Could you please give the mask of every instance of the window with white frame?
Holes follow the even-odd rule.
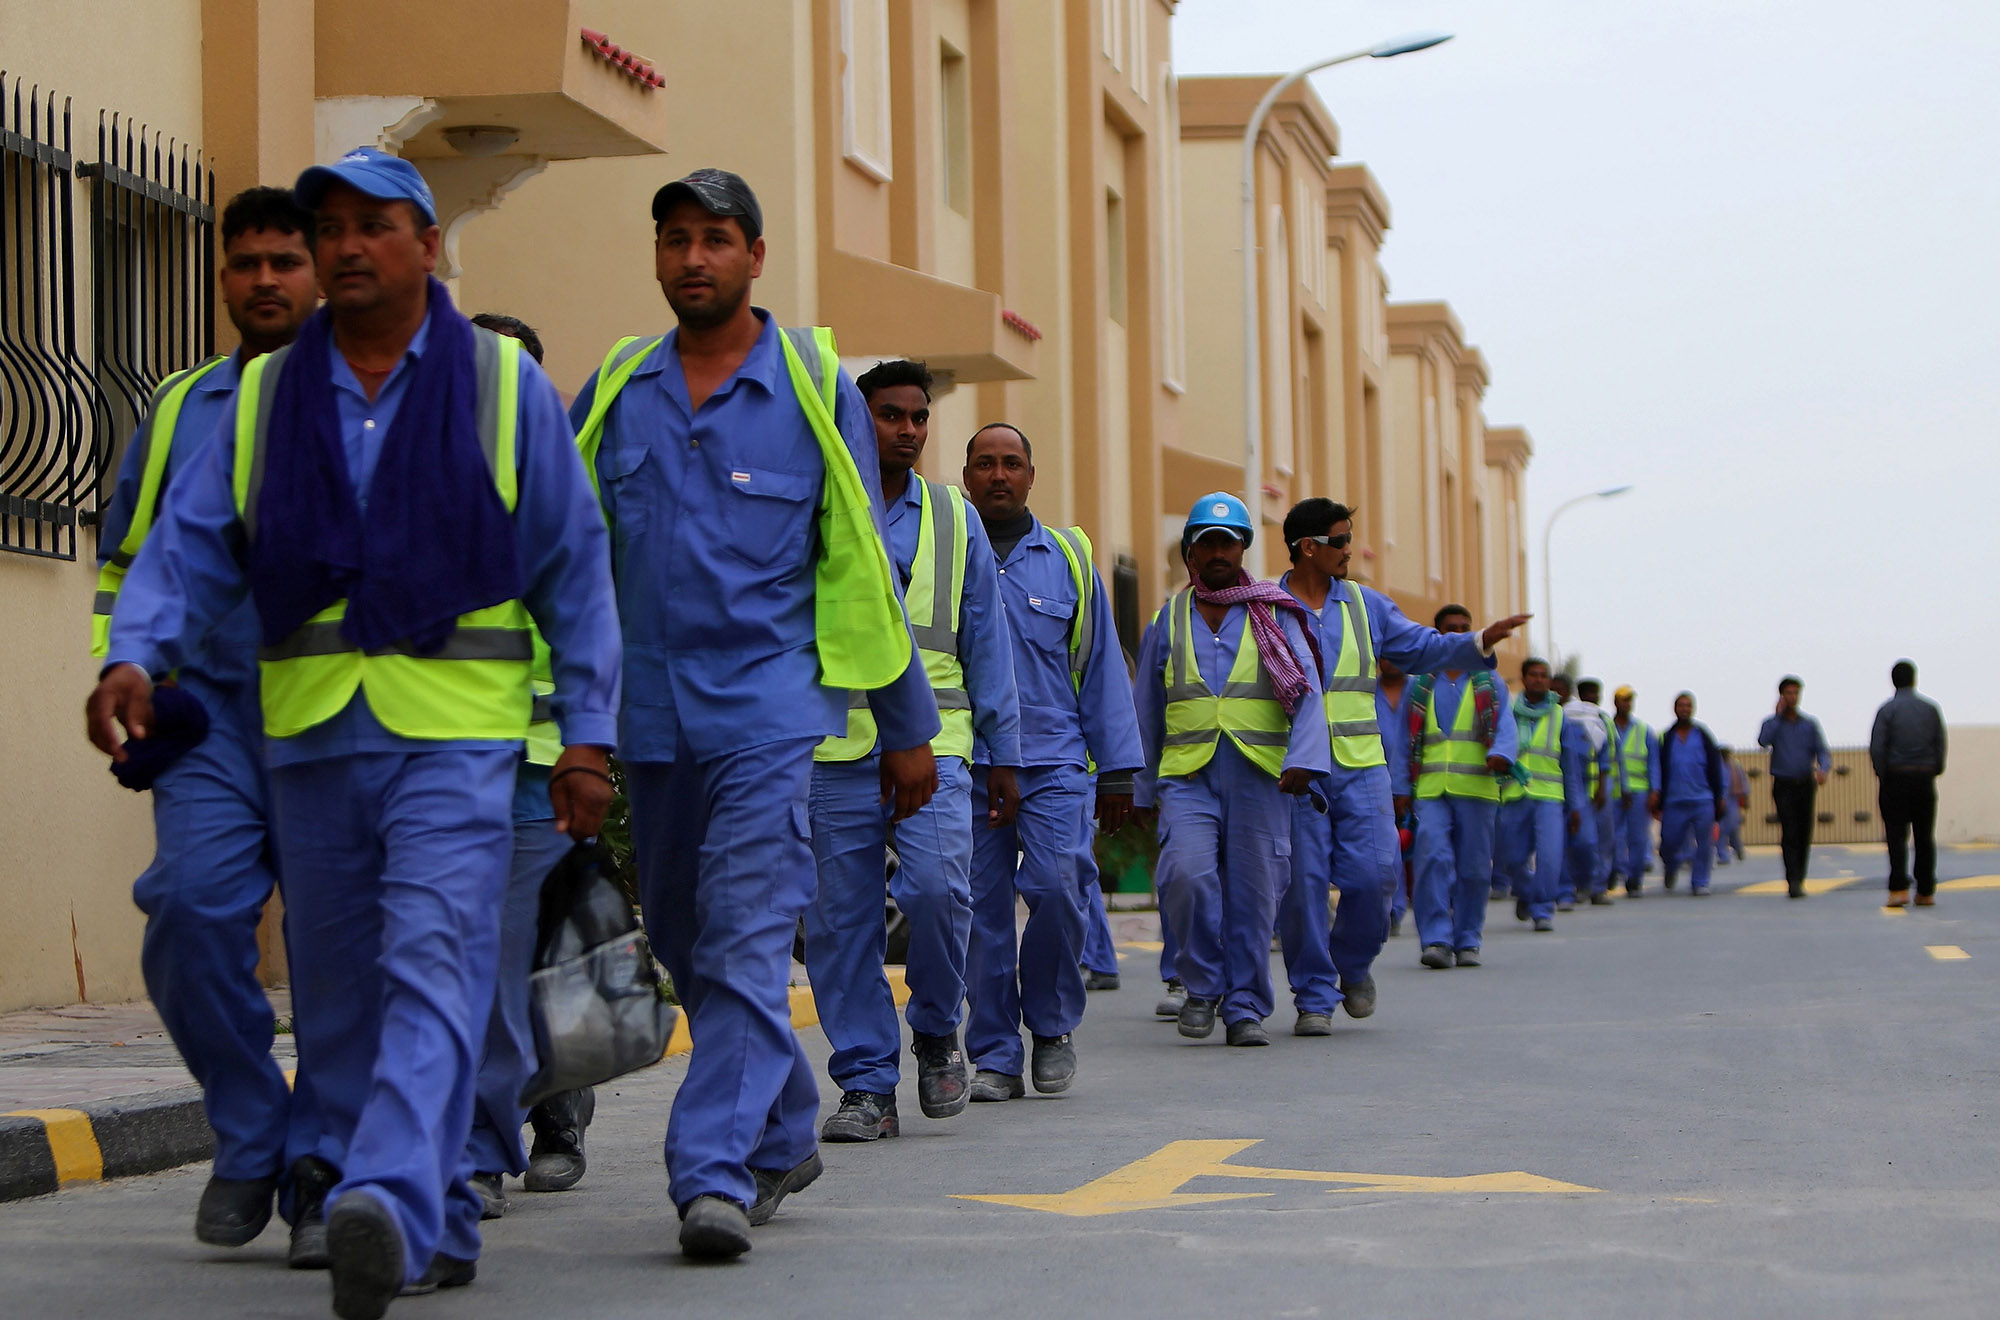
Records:
[[[840,31],[843,157],[866,174],[882,182],[890,181],[892,154],[888,0],[840,0]]]
[[[1155,174],[1157,193],[1155,213],[1159,218],[1157,246],[1158,335],[1161,383],[1178,394],[1185,391],[1187,356],[1186,321],[1184,298],[1184,249],[1181,183],[1180,125],[1177,82],[1171,64],[1163,62],[1159,69],[1161,123],[1156,136],[1159,160]]]

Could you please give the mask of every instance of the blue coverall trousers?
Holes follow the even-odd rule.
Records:
[[[1531,919],[1551,918],[1564,885],[1567,811],[1564,802],[1523,798],[1502,804],[1498,813],[1496,855],[1498,868],[1515,896],[1526,900]]]
[[[1637,793],[1619,801],[1616,808],[1618,815],[1618,845],[1620,853],[1618,868],[1629,890],[1639,889],[1652,854],[1652,820],[1647,804],[1647,794]]]
[[[1421,945],[1445,945],[1459,951],[1480,949],[1492,872],[1493,844],[1497,803],[1489,800],[1447,795],[1416,800],[1415,881],[1414,910]]]
[[[518,1102],[522,1090],[538,1065],[530,1013],[529,980],[533,962],[543,881],[574,845],[567,835],[556,831],[548,790],[549,768],[523,765],[518,774],[513,809],[513,850],[502,910],[494,1005],[489,1021],[475,1088],[476,1099],[467,1155],[473,1172],[521,1174],[527,1167],[527,1152],[520,1136],[528,1110]]]
[[[967,948],[971,923],[970,874],[973,829],[985,829],[985,820],[971,820],[971,774],[963,758],[938,757],[939,788],[927,804],[908,819],[891,826],[892,805],[881,802],[879,758],[872,756],[857,761],[816,763],[810,793],[813,850],[817,864],[818,893],[806,914],[806,962],[822,1027],[834,1047],[827,1072],[841,1089],[893,1094],[898,1081],[901,1028],[883,962],[886,955],[885,900],[892,895],[911,933],[905,967],[910,995],[905,1015],[914,1032],[935,1036],[956,1035],[963,1013]],[[885,845],[893,841],[901,863],[893,882],[886,878]]]
[[[278,1176],[286,1169],[285,1147],[292,1100],[282,1073],[271,1055],[275,1018],[258,976],[257,927],[276,882],[266,820],[268,790],[261,752],[263,734],[254,689],[239,695],[205,686],[196,693],[212,717],[209,736],[162,772],[152,787],[156,842],[155,859],[133,885],[134,902],[148,918],[141,946],[141,968],[149,996],[190,1072],[202,1088],[206,1117],[215,1134],[214,1175],[241,1180]]]
[[[1114,940],[1109,926],[1107,906],[1094,850],[1097,832],[1094,817],[1094,790],[1091,809],[1085,811],[1078,855],[1079,882],[1086,921],[1086,934],[1080,962],[1087,971],[1107,975],[1118,975],[1120,966]]]
[[[1595,810],[1598,858],[1598,872],[1604,876],[1607,888],[1618,885],[1622,874],[1622,857],[1619,806],[1617,796],[1607,793],[1606,802]]]
[[[1743,849],[1742,836],[1743,813],[1732,797],[1725,803],[1725,815],[1720,824],[1716,840],[1716,865],[1729,865],[1729,855],[1733,851],[1740,858]]]
[[[1671,801],[1662,804],[1660,847],[1663,872],[1670,875],[1683,865],[1690,866],[1690,882],[1693,892],[1705,892],[1709,887],[1714,856],[1713,832],[1716,818],[1713,800]]]
[[[1070,1034],[1082,1020],[1086,995],[1080,962],[1088,925],[1079,878],[1078,851],[1093,805],[1093,779],[1080,766],[1024,767],[1016,773],[1022,801],[1013,826],[988,830],[987,767],[974,767],[971,807],[973,927],[967,966],[969,1010],[965,1049],[975,1068],[1019,1077],[1023,1070],[1022,1027],[1038,1037]],[[1015,918],[1017,893],[1030,912],[1017,944]]]
[[[1598,830],[1600,814],[1594,807],[1586,806],[1578,812],[1578,829],[1567,836],[1566,855],[1562,882],[1559,888],[1559,900],[1569,901],[1607,892],[1608,874],[1602,863],[1599,847]]]
[[[1159,887],[1163,915],[1172,925],[1180,979],[1191,997],[1218,1000],[1224,1023],[1267,1018],[1274,1007],[1269,955],[1279,901],[1291,883],[1292,807],[1272,776],[1253,764],[1224,736],[1209,761],[1190,776],[1161,777],[1158,783],[1160,848]]]
[[[501,910],[512,851],[511,807],[518,748],[355,753],[272,769],[273,816],[281,866],[286,875],[299,1091],[311,1093],[315,1122],[293,1125],[289,1158],[317,1155],[342,1172],[329,1202],[357,1189],[380,1200],[397,1218],[405,1247],[406,1279],[418,1279],[436,1250],[467,1260],[479,1256],[479,1201],[466,1180],[475,1080],[494,994]]]
[[[664,1144],[670,1196],[680,1211],[701,1195],[717,1195],[750,1206],[756,1197],[753,1169],[787,1171],[815,1152],[818,1091],[807,1056],[792,1027],[789,993],[792,942],[816,887],[808,809],[815,737],[761,744],[699,762],[686,751],[673,763],[626,764],[644,923],[687,1014],[692,1043],[686,1075],[676,1093]]]
[[[1357,984],[1368,976],[1388,937],[1388,920],[1401,880],[1401,860],[1386,766],[1352,769],[1335,765],[1325,814],[1314,808],[1309,795],[1293,799],[1292,882],[1281,901],[1277,921],[1290,984],[1298,1011],[1330,1012],[1342,999],[1337,983]],[[1340,902],[1328,920],[1325,900],[1328,887],[1339,890]],[[1316,883],[1320,901],[1314,905],[1309,894]],[[1300,876],[1309,876],[1305,892],[1298,889]]]

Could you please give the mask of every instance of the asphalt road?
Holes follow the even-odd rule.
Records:
[[[1836,885],[1803,902],[1738,889],[1778,875],[1773,856],[1720,871],[1713,898],[1660,895],[1560,917],[1556,934],[1535,935],[1492,906],[1483,969],[1425,972],[1409,934],[1393,942],[1378,969],[1381,1011],[1324,1039],[1293,1039],[1284,1005],[1269,1050],[1184,1041],[1153,1017],[1152,953],[1131,949],[1125,989],[1095,995],[1078,1038],[1082,1071],[1074,1090],[923,1121],[907,1083],[905,1136],[871,1146],[827,1148],[828,1175],[788,1203],[740,1263],[694,1267],[677,1256],[657,1148],[679,1067],[670,1061],[602,1094],[586,1183],[566,1195],[522,1195],[490,1232],[478,1282],[464,1291],[396,1303],[394,1316],[810,1316],[825,1320],[958,1314],[1154,1317],[1321,1316],[1988,1317],[2000,1312],[2000,1025],[2000,888],[1946,888],[1936,909],[1883,914],[1878,852],[1820,849],[1812,873]],[[199,1247],[189,1229],[204,1171],[191,1169],[0,1206],[8,1316],[307,1317],[329,1314],[325,1276],[285,1271],[280,1230],[237,1253]],[[1945,851],[1945,877],[2000,876],[2000,851]]]

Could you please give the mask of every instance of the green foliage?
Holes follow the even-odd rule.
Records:
[[[1120,892],[1120,881],[1137,867],[1150,880],[1157,864],[1159,848],[1156,832],[1129,822],[1124,828],[1113,834],[1096,833],[1093,846],[1103,887],[1113,892]]]

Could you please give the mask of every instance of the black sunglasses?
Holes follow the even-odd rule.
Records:
[[[1320,545],[1335,549],[1343,549],[1348,547],[1352,539],[1352,532],[1336,536],[1322,535],[1310,535],[1299,538],[1295,545],[1308,541],[1314,542]]]

